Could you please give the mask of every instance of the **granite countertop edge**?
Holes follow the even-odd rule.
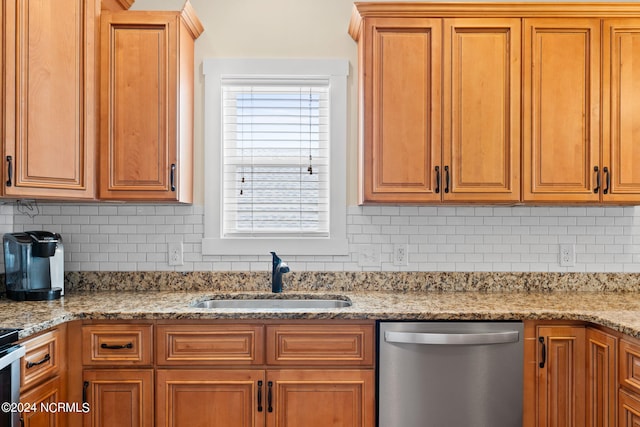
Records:
[[[327,291],[321,292],[305,291],[266,296],[285,299],[291,295],[315,297],[324,296],[347,298],[354,304],[350,307],[335,309],[270,309],[258,310],[236,309],[207,309],[190,307],[192,303],[206,299],[230,297],[239,298],[251,297],[265,292],[160,291],[159,291],[84,291],[68,293],[58,301],[20,302],[0,300],[0,327],[20,328],[20,338],[24,338],[60,324],[78,319],[111,320],[207,320],[223,319],[248,320],[254,319],[269,320],[307,319],[312,320],[549,320],[584,321],[607,327],[640,340],[640,292],[447,292],[400,292],[378,291],[344,292]]]

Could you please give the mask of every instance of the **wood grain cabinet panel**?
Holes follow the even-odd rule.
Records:
[[[157,352],[159,365],[178,365],[182,364],[215,365],[232,365],[239,364],[243,365],[260,364],[264,362],[264,326],[248,324],[201,325],[191,324],[162,324],[157,326]]]
[[[620,342],[619,365],[618,363],[620,385],[627,388],[632,392],[640,394],[640,344],[622,339]]]
[[[618,338],[603,331],[587,327],[586,332],[587,358],[586,381],[586,389],[587,427],[616,427],[617,405],[617,356]]]
[[[236,370],[206,369],[174,370],[157,369],[156,422],[157,427],[206,426],[245,427],[264,427],[267,408],[266,384],[264,384],[264,370]]]
[[[26,353],[21,364],[21,390],[25,390],[45,380],[53,377],[59,374],[61,370],[65,366],[63,360],[66,354],[65,346],[66,342],[64,332],[57,328],[55,328],[28,340],[24,344],[26,348]]]
[[[60,376],[55,376],[44,383],[31,389],[26,392],[21,394],[21,402],[27,404],[32,408],[37,408],[28,412],[22,412],[22,421],[21,426],[26,427],[66,427],[66,413],[63,411],[56,411],[58,402],[66,402],[66,398],[64,390],[64,384]],[[51,411],[43,410],[42,405],[50,405]]]
[[[537,385],[537,399],[538,427],[547,426],[580,427],[585,425],[585,330],[584,326],[539,326],[537,332],[539,341]]]
[[[493,201],[514,202],[520,200],[520,112],[521,66],[520,50],[521,40],[521,19],[477,18],[444,19],[444,67],[443,120],[444,124],[442,158],[442,198],[446,201]]]
[[[97,39],[99,0],[8,0],[3,2],[4,15],[3,36],[4,57],[3,104],[4,113],[3,130],[4,135],[3,184],[5,196],[74,199],[91,199],[95,197],[95,158],[97,139]]]
[[[603,26],[603,156],[602,164],[603,178],[602,201],[615,203],[638,202],[640,198],[640,121],[637,112],[640,108],[640,59],[640,17],[614,20],[606,19]]]
[[[360,101],[362,105],[362,118],[360,162],[360,202],[421,202],[439,200],[441,196],[436,191],[434,168],[440,161],[441,141],[440,105],[441,87],[441,73],[440,64],[441,52],[442,24],[440,19],[400,19],[372,18],[365,23],[359,44],[360,66]]]
[[[266,334],[267,338],[267,364],[272,365],[327,365],[354,366],[358,365],[373,366],[373,356],[372,352],[375,337],[373,325],[341,324],[335,325],[301,325],[268,325]]]
[[[272,387],[273,399],[273,411],[267,410],[267,425],[275,427],[292,427],[296,426],[315,427],[335,426],[346,427],[371,427],[375,426],[374,415],[374,374],[372,370],[323,370],[318,371],[310,370],[270,370],[267,374],[267,386]]]
[[[83,376],[84,395],[88,404],[88,410],[84,415],[84,426],[99,427],[151,427],[155,426],[153,418],[154,398],[154,369],[89,369],[84,371]]]
[[[153,324],[94,324],[82,326],[82,356],[84,365],[151,365],[153,361]]]
[[[100,175],[99,197],[103,199],[175,201],[191,203],[193,195],[193,109],[194,41],[204,30],[188,1],[180,12],[158,12],[131,11],[103,14],[101,20],[101,82]]]
[[[523,19],[524,45],[523,137],[523,201],[598,202],[600,198],[597,186],[597,174],[600,163],[600,19],[540,18]]]
[[[618,427],[640,427],[640,398],[623,390],[620,390],[619,395],[619,402]]]

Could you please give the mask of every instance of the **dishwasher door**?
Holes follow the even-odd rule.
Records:
[[[523,322],[380,322],[378,331],[379,356],[378,361],[378,426],[384,427],[522,427],[523,377]]]

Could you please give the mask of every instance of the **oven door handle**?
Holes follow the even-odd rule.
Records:
[[[20,345],[16,345],[8,349],[5,355],[0,358],[0,370],[5,368],[11,364],[25,355],[25,350],[24,346]]]
[[[428,345],[482,345],[512,343],[519,341],[519,331],[506,331],[483,333],[422,333],[385,331],[384,337],[385,341],[390,343]]]

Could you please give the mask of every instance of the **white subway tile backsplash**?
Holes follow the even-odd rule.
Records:
[[[640,207],[597,207],[459,206],[348,206],[347,229],[350,252],[348,256],[289,256],[286,260],[295,271],[467,271],[640,272]],[[66,269],[72,271],[153,271],[263,271],[269,269],[269,256],[201,256],[201,243],[204,227],[202,206],[69,204],[46,203],[40,206],[16,207],[8,204],[0,206],[0,232],[45,229],[62,233],[65,243]],[[168,266],[167,247],[168,242],[183,242],[184,266]],[[576,267],[559,267],[559,244],[574,244],[576,252]],[[393,266],[393,244],[407,244],[408,266]],[[359,260],[363,250],[380,254],[363,266]]]

